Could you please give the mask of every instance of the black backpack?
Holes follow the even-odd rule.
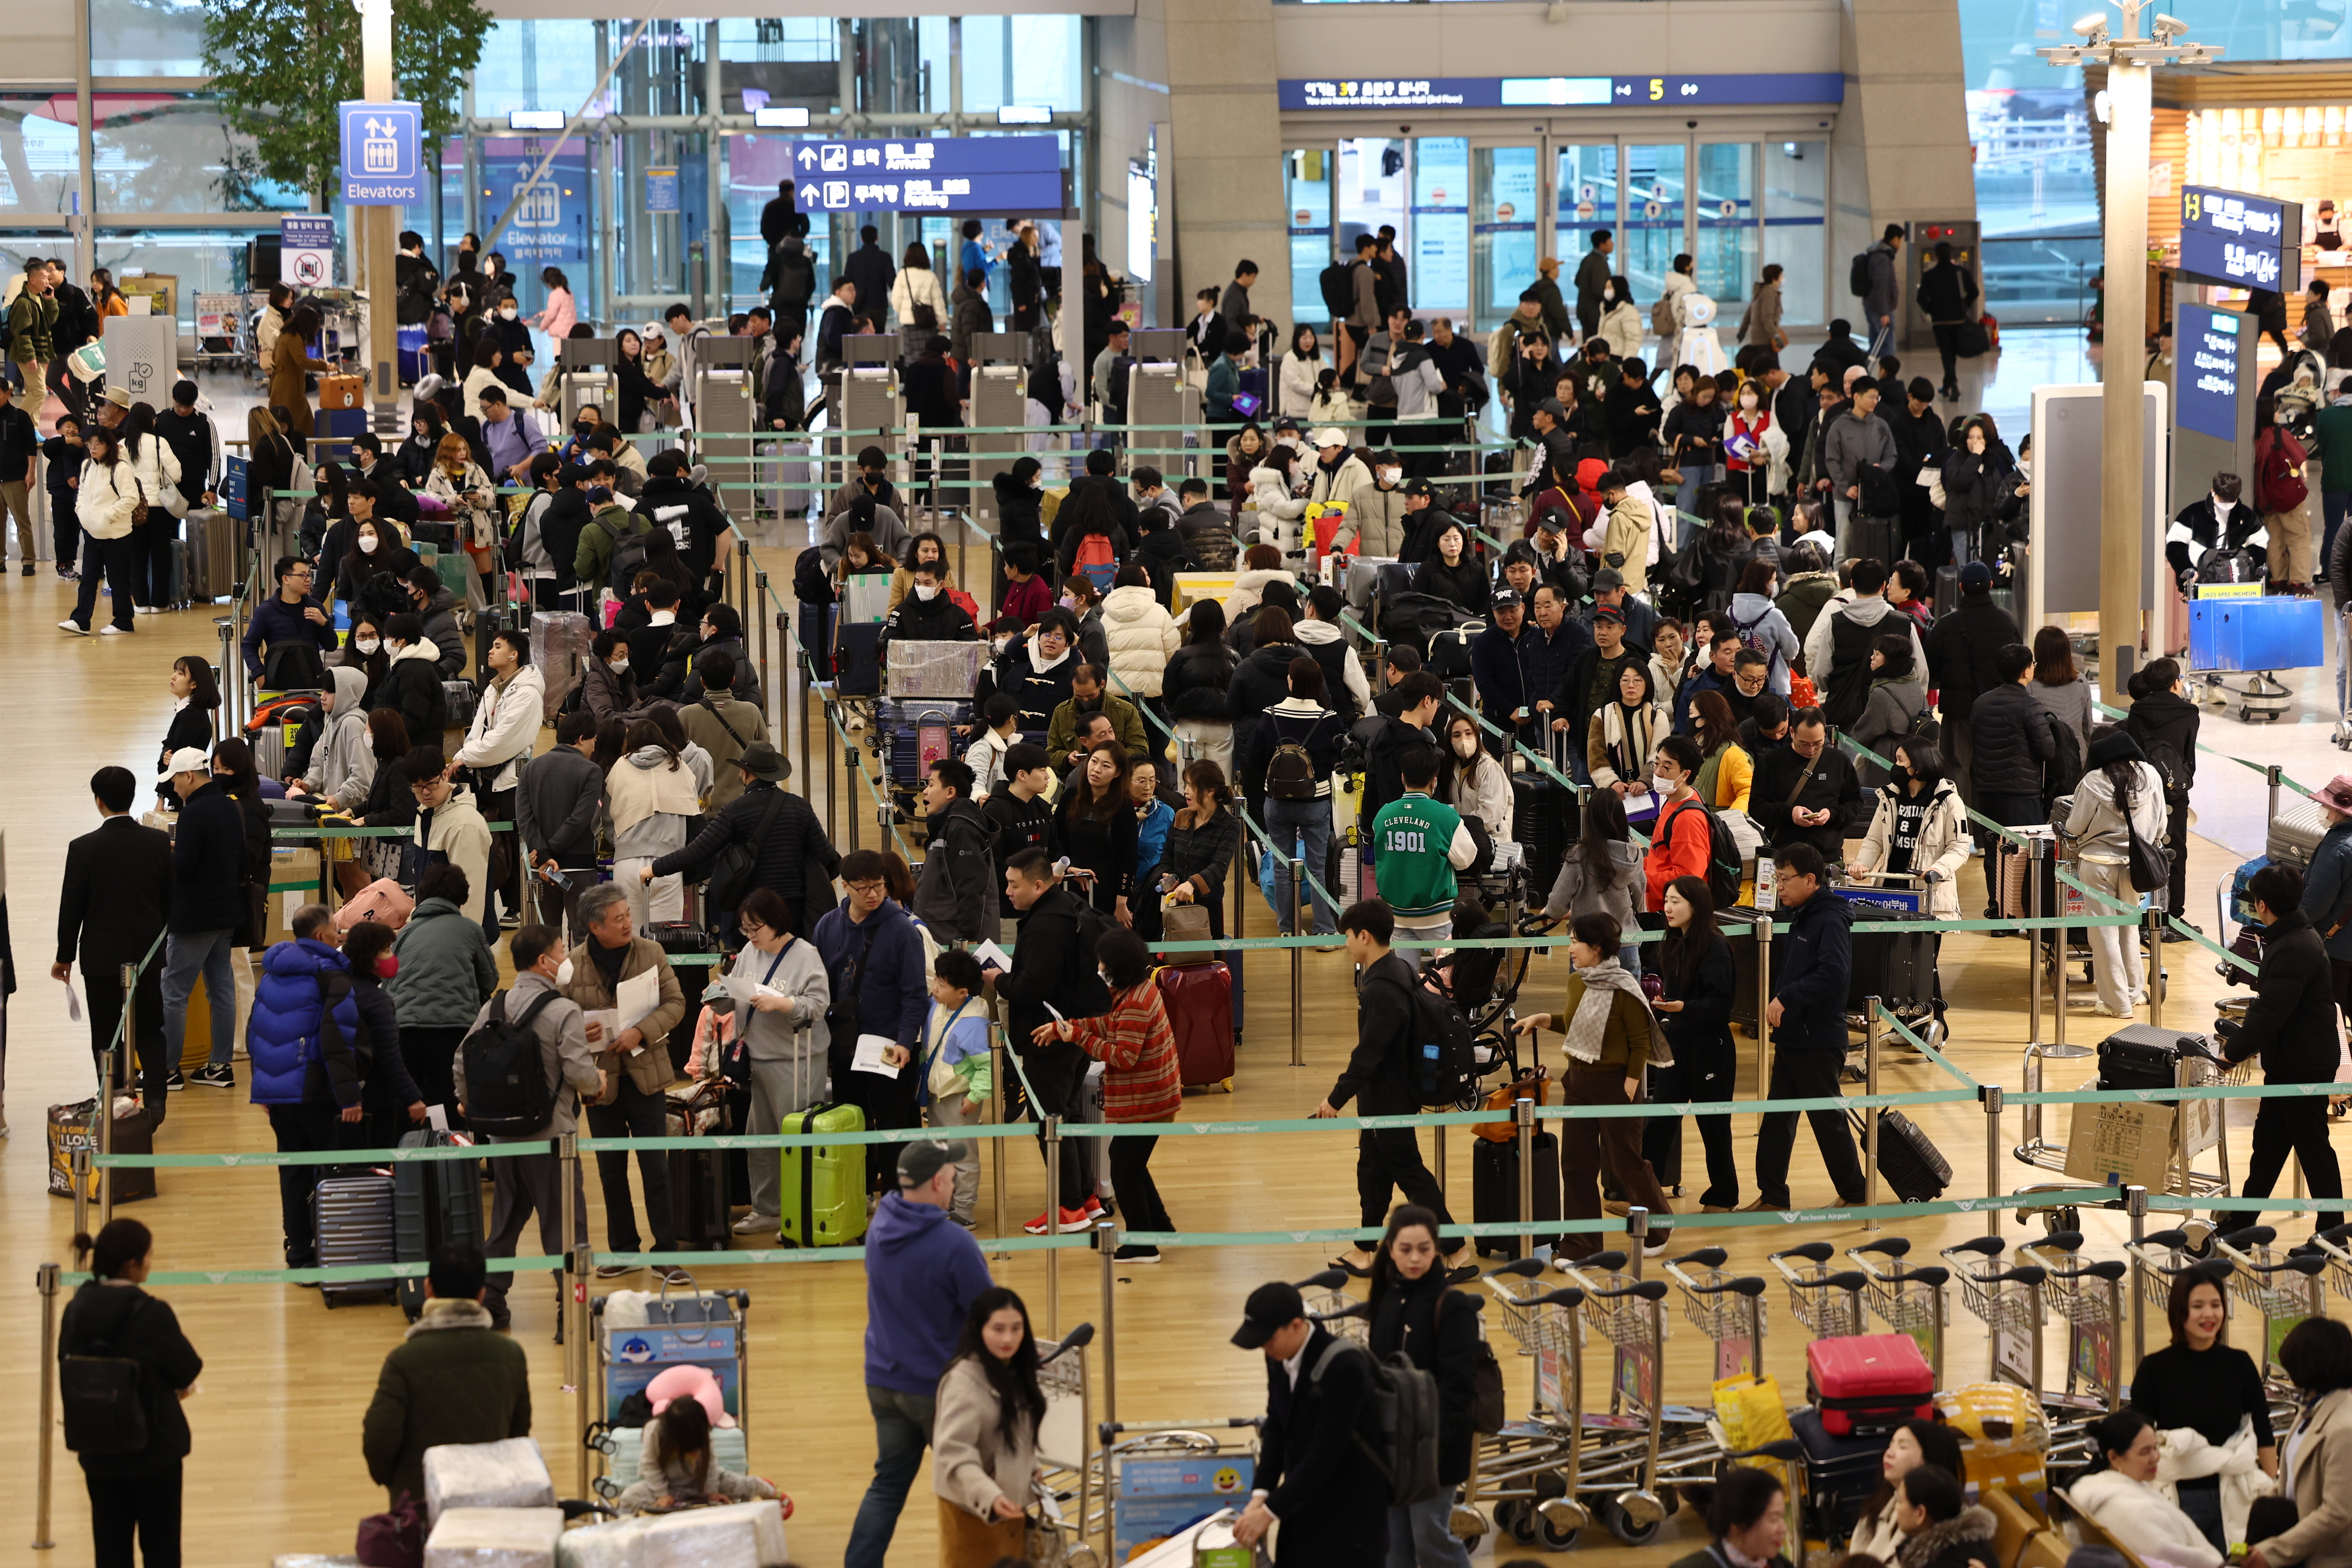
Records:
[[[784,792],[779,789],[770,791],[772,798],[766,802],[749,840],[729,841],[715,861],[707,883],[707,901],[714,911],[738,909],[758,885],[755,875],[761,852],[766,844],[784,799]]]
[[[1709,862],[1706,873],[1709,893],[1718,908],[1727,908],[1737,902],[1743,877],[1743,860],[1738,847],[1720,817],[1702,801],[1695,800],[1685,803],[1662,820],[1655,843],[1662,847],[1670,841],[1673,820],[1684,812],[1696,809],[1703,814],[1709,829]]]
[[[1388,1482],[1390,1506],[1403,1508],[1438,1494],[1439,1400],[1434,1375],[1414,1365],[1410,1357],[1400,1350],[1382,1359],[1351,1339],[1336,1336],[1308,1372],[1309,1382],[1316,1385],[1330,1364],[1342,1354],[1363,1354],[1370,1364],[1370,1391],[1354,1438]]]
[[[150,1425],[142,1387],[142,1368],[138,1361],[113,1354],[114,1346],[110,1342],[92,1345],[89,1353],[66,1354],[60,1357],[59,1389],[66,1448],[81,1455],[126,1455],[142,1451],[150,1442]]]
[[[1475,1095],[1478,1067],[1467,1019],[1458,1006],[1423,983],[1412,988],[1412,1046],[1411,1071],[1420,1104],[1426,1106],[1456,1106]]]
[[[625,595],[637,572],[646,567],[651,553],[647,530],[624,534],[608,523],[601,513],[591,518],[593,522],[612,537],[614,541],[609,558],[607,580],[617,594]]]
[[[1335,319],[1344,319],[1353,314],[1354,290],[1350,275],[1351,266],[1349,262],[1335,261],[1319,274],[1318,282],[1322,300]]]
[[[2084,771],[2082,748],[2072,727],[2051,717],[2049,721],[2055,745],[2053,756],[2045,765],[2044,807],[2053,808],[2059,798],[2074,793]]]
[[[511,991],[499,992],[484,1019],[465,1037],[459,1050],[465,1069],[467,1117],[473,1131],[493,1136],[525,1137],[548,1126],[553,1108],[538,1040],[531,1028],[537,1017],[559,995],[551,988],[532,1002],[518,1019],[508,1017]]]
[[[2189,797],[2189,772],[2179,752],[2168,740],[2149,739],[2142,744],[2144,759],[2156,769],[2164,781],[2164,794],[2168,808],[2177,809],[2187,804]]]
[[[1869,293],[1872,287],[1870,252],[1866,251],[1853,255],[1850,262],[1849,292],[1856,298],[1865,298]]]

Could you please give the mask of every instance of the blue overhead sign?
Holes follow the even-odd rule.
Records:
[[[795,145],[792,161],[802,211],[866,211],[995,214],[1059,214],[1065,205],[1059,138],[1048,135],[855,141],[803,141]]]
[[[2286,291],[2303,287],[2300,204],[2208,187],[2186,186],[2181,190],[2180,271],[2193,278],[2220,286]]]
[[[2232,444],[2239,439],[2242,388],[2239,373],[2241,336],[2255,330],[2252,316],[2221,308],[2182,301],[2177,304],[2176,383],[2177,416],[2179,426]]]
[[[345,101],[339,104],[343,196],[347,204],[394,205],[423,203],[426,198],[422,147],[421,108],[414,102]]]
[[[1569,77],[1383,78],[1287,78],[1278,81],[1279,107],[1285,110],[1320,110],[1466,108],[1586,107],[1664,108],[1768,104],[1840,104],[1843,97],[1843,77],[1838,72]]]

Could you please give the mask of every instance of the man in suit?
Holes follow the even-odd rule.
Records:
[[[1283,1568],[1352,1565],[1381,1562],[1387,1552],[1389,1516],[1387,1482],[1356,1437],[1372,1391],[1370,1355],[1308,1320],[1297,1288],[1279,1281],[1261,1284],[1248,1297],[1244,1322],[1232,1337],[1236,1346],[1262,1350],[1267,1361],[1268,1401],[1254,1495],[1234,1531],[1237,1543],[1255,1548],[1277,1519],[1285,1524],[1277,1563]]]
[[[54,978],[68,980],[78,952],[83,967],[93,1055],[112,1044],[125,999],[119,971],[123,964],[142,964],[163,929],[173,903],[174,883],[170,836],[140,823],[130,814],[138,790],[135,779],[125,768],[107,767],[94,774],[89,784],[101,821],[99,828],[69,842],[60,898]],[[141,1067],[143,1097],[152,1122],[160,1123],[164,1113],[167,1086],[178,1065],[165,1057],[161,963],[146,964],[136,983],[134,1045]],[[118,1061],[116,1083],[123,1082],[124,1065]]]

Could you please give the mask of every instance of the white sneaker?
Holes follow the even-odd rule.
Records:
[[[86,636],[89,634],[89,630],[69,618],[58,622],[58,629],[73,634]]]
[[[114,636],[132,634],[131,628],[116,626],[110,622],[100,630],[99,636]]]
[[[158,612],[157,607],[143,604],[134,605],[134,615],[151,615]]]
[[[781,1222],[779,1216],[752,1214],[736,1221],[731,1228],[733,1234],[747,1235],[778,1232]]]

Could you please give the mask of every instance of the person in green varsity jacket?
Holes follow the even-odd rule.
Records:
[[[1411,939],[1441,943],[1452,936],[1452,909],[1457,894],[1456,871],[1469,866],[1477,856],[1476,844],[1454,809],[1433,798],[1438,765],[1435,754],[1423,747],[1404,752],[1400,762],[1403,796],[1381,808],[1373,819],[1374,863],[1380,895],[1394,910],[1400,944]]]

